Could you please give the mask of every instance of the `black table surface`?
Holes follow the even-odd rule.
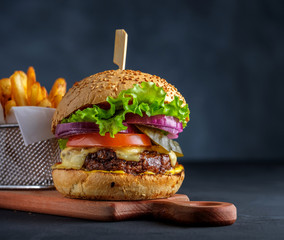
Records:
[[[17,211],[0,209],[0,239],[109,239],[188,239],[258,239],[284,239],[284,163],[190,163],[185,165],[186,173],[186,178],[179,192],[188,195],[191,200],[221,201],[234,203],[238,210],[238,218],[234,225],[221,227],[185,227],[162,222],[158,222],[152,219],[147,219],[133,220],[118,222],[100,222],[56,216]]]

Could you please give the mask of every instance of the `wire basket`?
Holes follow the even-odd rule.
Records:
[[[57,141],[53,139],[42,141],[25,146],[18,124],[7,124],[3,125],[0,125],[0,189],[45,189],[54,188],[51,171],[51,166],[55,163],[60,161],[60,150]]]

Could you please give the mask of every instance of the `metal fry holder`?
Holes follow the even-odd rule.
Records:
[[[5,124],[0,126],[0,189],[49,189],[54,187],[51,172],[51,166],[55,163],[60,161],[60,150],[57,141],[53,139],[42,141],[25,146],[18,124]]]

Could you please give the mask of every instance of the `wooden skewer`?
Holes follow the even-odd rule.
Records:
[[[126,57],[127,47],[128,36],[125,30],[123,29],[117,29],[115,35],[115,41],[114,52],[113,61],[117,66],[118,64],[119,69],[124,70],[125,70]]]

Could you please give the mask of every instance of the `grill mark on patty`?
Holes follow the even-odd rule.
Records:
[[[128,161],[121,159],[117,158],[115,151],[111,149],[101,149],[94,153],[88,154],[85,160],[83,167],[84,168],[89,171],[94,170],[116,171],[119,170],[136,175],[148,171],[150,171],[156,174],[160,173],[164,173],[166,171],[171,169],[171,164],[170,159],[168,154],[164,154],[153,151],[145,151],[140,154],[140,159],[138,162],[134,161]]]

